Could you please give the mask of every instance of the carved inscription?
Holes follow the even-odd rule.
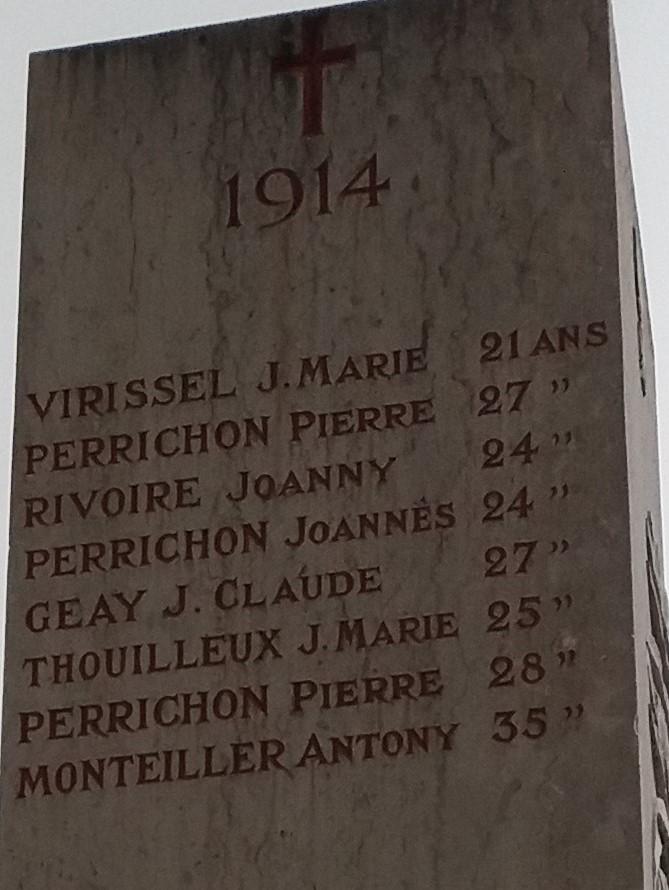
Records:
[[[331,48],[325,48],[324,29],[328,18],[327,11],[305,16],[302,23],[302,35],[303,47],[300,55],[285,54],[272,60],[272,71],[274,75],[287,75],[300,76],[303,84],[303,135],[308,136],[316,136],[323,133],[324,88],[323,83],[325,72],[330,66],[356,62],[356,48],[353,44]]]
[[[25,543],[20,554],[22,647],[21,694],[13,731],[21,758],[12,781],[17,800],[124,791],[148,784],[251,779],[268,773],[363,768],[371,761],[449,757],[483,743],[498,755],[521,746],[531,749],[587,721],[587,704],[560,690],[582,663],[573,628],[582,606],[579,592],[560,585],[573,551],[560,519],[580,495],[569,476],[569,461],[582,446],[573,416],[580,367],[594,368],[610,341],[606,319],[583,317],[465,331],[463,366],[448,369],[463,387],[452,387],[429,337],[434,319],[418,310],[399,342],[389,342],[380,325],[360,329],[356,353],[337,348],[337,337],[301,340],[299,348],[208,366],[184,345],[183,366],[150,373],[138,366],[125,377],[78,380],[53,388],[36,381],[17,403],[30,435],[18,443],[18,472],[22,475],[20,518]],[[286,45],[266,60],[275,94],[287,94],[298,80],[308,160],[275,157],[254,168],[235,157],[222,175],[221,222],[229,239],[271,239],[277,227],[319,225],[333,215],[360,213],[373,225],[386,209],[403,206],[399,184],[389,176],[384,148],[367,144],[347,163],[313,139],[323,135],[330,78],[354,74],[359,49],[329,33],[326,13],[304,16],[300,46]],[[467,444],[464,452],[452,433],[464,420]],[[467,703],[474,693],[485,705],[476,719]],[[546,467],[560,468],[547,486]]]
[[[360,768],[373,759],[457,756],[472,731],[452,693],[464,669],[458,654],[461,641],[479,637],[480,672],[488,703],[486,743],[501,748],[539,744],[544,737],[587,720],[587,705],[559,693],[562,676],[580,668],[578,647],[568,633],[578,616],[579,597],[569,588],[556,597],[546,582],[572,549],[560,526],[560,507],[576,497],[567,470],[546,487],[542,462],[579,448],[573,432],[565,430],[564,402],[574,390],[568,363],[575,357],[592,363],[609,342],[606,321],[586,321],[560,326],[483,332],[469,349],[480,370],[472,383],[471,425],[476,440],[468,459],[480,493],[467,526],[467,505],[455,498],[456,479],[435,473],[428,488],[402,489],[416,455],[426,453],[450,420],[436,392],[432,358],[424,345],[370,342],[368,352],[261,356],[242,379],[224,367],[146,375],[27,392],[19,406],[38,433],[19,445],[26,489],[21,516],[28,543],[23,554],[23,628],[27,651],[20,680],[25,693],[14,731],[23,760],[12,780],[19,800],[186,781],[233,780],[266,773],[337,767]],[[393,572],[391,555],[416,538],[440,548],[442,562],[456,564],[464,542],[473,532],[483,543],[471,572],[475,609],[465,619],[448,589],[441,592],[437,609],[429,589],[407,600]],[[264,174],[256,191],[260,204],[268,204],[271,185],[288,182],[290,206],[278,223],[297,213],[304,194],[289,170]],[[346,188],[352,195],[365,174],[370,207],[389,183],[378,184],[376,156]],[[332,447],[342,439],[358,450],[349,460]],[[67,741],[77,740],[77,757],[68,756]],[[329,166],[321,165],[319,182],[328,184]],[[231,206],[231,217],[241,224],[240,205]],[[321,208],[330,206],[327,188],[320,193]],[[36,694],[49,690],[48,706]]]
[[[491,698],[490,736],[494,742],[507,747],[537,743],[547,735],[579,728],[588,715],[584,702],[571,702],[561,690],[561,678],[580,667],[575,631],[580,602],[577,594],[566,588],[561,595],[547,594],[555,589],[555,578],[561,578],[560,563],[569,559],[571,544],[562,534],[558,505],[566,506],[576,497],[566,469],[548,486],[539,483],[548,459],[563,469],[578,446],[573,431],[559,428],[574,391],[568,361],[596,354],[609,344],[608,324],[604,319],[563,325],[484,332],[479,341],[481,380],[473,410],[482,438],[476,461],[482,484],[480,520],[484,538],[480,574],[489,592],[484,621],[490,654],[487,687],[500,701]],[[532,531],[538,524],[549,537],[533,536]],[[552,425],[556,432],[545,435]]]
[[[353,175],[349,174],[343,180],[332,167],[329,156],[305,176],[288,167],[274,167],[267,170],[256,179],[252,189],[246,189],[247,182],[242,173],[236,172],[226,181],[227,203],[227,228],[240,229],[248,220],[254,220],[259,229],[271,228],[294,218],[304,208],[310,208],[315,217],[330,215],[352,199],[357,201],[360,206],[370,208],[380,207],[383,193],[391,191],[391,179],[380,177],[378,156],[375,152]],[[263,208],[275,208],[273,216],[271,210],[258,213]]]

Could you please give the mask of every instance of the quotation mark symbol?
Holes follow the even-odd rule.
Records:
[[[566,720],[571,721],[569,720],[578,721],[583,717],[584,713],[584,706],[581,704],[574,706],[568,706],[564,708]]]
[[[572,431],[568,431],[564,433],[555,433],[553,436],[553,443],[556,448],[561,445],[568,446],[572,443],[574,437]]]
[[[563,539],[562,541],[552,542],[551,547],[551,554],[555,555],[558,554],[562,555],[567,552],[570,548],[569,542]]]
[[[570,380],[567,376],[562,378],[554,379],[551,384],[552,392],[554,394],[560,394],[565,393],[569,390],[570,386]]]
[[[573,598],[569,593],[563,597],[554,597],[553,601],[556,607],[556,611],[560,612],[563,608],[567,609],[571,609],[573,602]]]
[[[558,656],[560,667],[570,667],[574,665],[576,660],[576,652],[573,648],[568,650],[560,651],[558,654]]]
[[[565,499],[569,496],[570,490],[568,484],[564,484],[561,486],[553,486],[551,490],[551,499]]]

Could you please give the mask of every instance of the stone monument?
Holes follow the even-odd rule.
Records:
[[[34,55],[30,72],[3,730],[0,883],[4,890],[530,890],[666,889],[669,872],[667,658],[658,486],[652,344],[608,0],[391,0]]]

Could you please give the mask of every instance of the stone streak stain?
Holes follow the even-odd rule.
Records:
[[[644,306],[646,302],[646,297],[643,279],[641,252],[638,230],[634,226],[633,231],[633,248],[634,280],[637,316],[637,334],[640,380],[643,397],[647,397],[647,390],[645,360],[645,339],[644,316]]]

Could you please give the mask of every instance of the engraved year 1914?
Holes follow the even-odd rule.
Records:
[[[306,199],[311,200],[317,216],[331,215],[339,204],[348,199],[363,199],[367,208],[378,207],[381,203],[381,193],[391,190],[391,179],[380,177],[378,156],[376,152],[351,176],[350,172],[342,177],[333,172],[331,158],[327,157],[307,177],[288,167],[273,167],[264,172],[247,191],[245,179],[238,171],[225,182],[227,206],[226,228],[241,228],[244,224],[245,210],[258,205],[267,208],[274,208],[276,213],[258,224],[260,229],[270,228],[293,219],[305,205]]]

